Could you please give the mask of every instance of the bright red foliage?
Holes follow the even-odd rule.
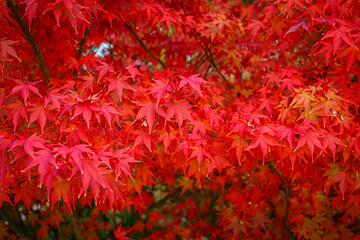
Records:
[[[50,239],[212,239],[351,239],[360,233],[359,187],[360,131],[359,105],[360,101],[360,2],[356,0],[280,0],[276,1],[164,0],[101,1],[97,0],[0,0],[0,220],[0,239],[13,236]]]

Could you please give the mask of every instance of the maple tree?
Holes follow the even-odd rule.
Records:
[[[360,100],[360,1],[354,0],[201,1],[175,0],[98,1],[94,0],[0,0],[0,220],[0,239],[14,238],[33,239],[259,239],[358,239],[360,232],[359,188],[360,132],[359,104]]]

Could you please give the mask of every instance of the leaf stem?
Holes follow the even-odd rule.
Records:
[[[12,13],[12,15],[11,15],[17,22],[21,28],[23,32],[23,36],[25,39],[30,45],[36,57],[38,63],[40,67],[46,82],[47,83],[49,83],[49,79],[51,78],[51,75],[43,54],[40,47],[36,41],[34,36],[32,32],[25,21],[23,20],[22,15],[17,5],[16,4],[16,0],[6,0],[6,4],[7,8],[9,8]]]

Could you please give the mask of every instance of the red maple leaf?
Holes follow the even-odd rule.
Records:
[[[10,46],[14,44],[15,43],[17,43],[17,41],[7,40],[4,40],[0,41],[0,55],[1,55],[6,59],[8,55],[14,57],[21,62],[21,61],[15,51],[13,47]]]
[[[114,229],[114,234],[117,239],[124,240],[130,240],[130,238],[126,237],[126,235],[128,232],[132,231],[131,227],[129,230],[123,231],[122,232],[122,228],[120,225],[115,231]]]
[[[20,136],[20,140],[16,140],[13,145],[12,144],[11,150],[18,146],[22,146],[27,154],[28,154],[32,157],[35,158],[35,155],[34,148],[42,149],[46,149],[44,145],[45,141],[44,139],[38,136],[37,135],[35,132],[34,134],[27,138]]]
[[[128,148],[124,148],[115,152],[116,159],[115,161],[116,175],[115,179],[117,180],[121,173],[122,172],[127,176],[133,179],[129,163],[134,163],[139,162],[133,158],[131,155],[127,154]]]
[[[45,176],[49,167],[49,164],[51,164],[56,167],[56,161],[54,156],[49,150],[43,149],[38,151],[37,151],[31,161],[26,167],[23,171],[25,171],[30,169],[36,166],[39,166],[38,170],[40,175],[40,184],[42,184]]]
[[[145,117],[146,117],[146,121],[149,128],[149,132],[150,134],[155,121],[155,113],[159,114],[161,116],[165,117],[165,113],[163,109],[161,107],[157,107],[153,102],[142,103],[138,102],[137,104],[143,107],[138,111],[135,121],[139,120]]]
[[[347,43],[349,45],[353,47],[358,50],[358,49],[353,40],[351,37],[350,33],[353,29],[352,27],[342,26],[341,27],[334,29],[329,30],[324,36],[322,39],[323,40],[329,38],[333,38],[333,54],[337,53],[337,51],[343,41]]]
[[[191,75],[193,76],[187,77],[179,76],[181,80],[180,83],[178,90],[179,89],[183,87],[188,84],[193,88],[202,96],[202,94],[200,90],[200,85],[202,85],[209,82],[202,80],[204,79],[197,77],[200,75],[198,74],[194,75]]]
[[[184,119],[186,119],[192,121],[194,121],[193,120],[189,111],[187,110],[192,107],[190,104],[184,101],[179,101],[177,102],[171,102],[164,104],[167,108],[166,116],[165,117],[165,121],[167,121],[175,115],[176,120],[179,128],[181,127]]]
[[[109,82],[108,89],[107,93],[115,89],[120,100],[122,103],[122,97],[124,89],[128,89],[134,91],[138,91],[127,82],[126,81],[129,77],[119,75],[115,78],[108,78]]]
[[[153,79],[153,80],[156,84],[149,93],[155,94],[157,101],[156,105],[157,107],[159,103],[165,92],[165,91],[169,91],[170,92],[174,91],[173,87],[172,86],[169,82],[167,83],[163,82],[165,81],[157,80]]]
[[[16,82],[17,86],[14,87],[11,92],[9,96],[10,96],[20,91],[22,96],[24,100],[25,105],[27,105],[27,100],[29,96],[30,92],[30,91],[36,94],[41,97],[42,97],[39,92],[35,85],[41,81],[29,82],[27,83],[19,79],[11,79]]]
[[[265,163],[265,155],[267,154],[268,150],[268,146],[280,146],[280,145],[273,137],[268,135],[269,134],[263,135],[265,134],[258,134],[252,141],[249,147],[244,150],[249,150],[258,147],[259,145],[262,153],[263,160],[262,158],[263,164],[264,165]]]

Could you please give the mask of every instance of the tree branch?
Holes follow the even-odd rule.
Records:
[[[235,88],[225,77],[221,72],[218,67],[217,64],[216,64],[210,49],[207,46],[203,47],[199,44],[201,48],[205,51],[206,55],[208,55],[208,58],[210,62],[221,77],[227,85],[233,89]]]
[[[20,215],[16,207],[12,208],[10,204],[6,202],[3,202],[2,206],[0,209],[0,219],[7,221],[9,225],[17,234],[25,239],[32,239],[32,237],[27,230],[27,229],[24,224],[24,223],[21,219]]]
[[[32,32],[25,21],[22,19],[22,15],[19,9],[16,4],[16,0],[6,0],[6,4],[12,13],[12,16],[17,22],[21,28],[23,32],[23,36],[25,39],[30,45],[36,57],[38,63],[40,67],[46,82],[47,83],[48,83],[51,76],[49,69],[47,65],[43,54],[40,48],[40,47],[36,41],[34,36]]]
[[[235,88],[225,77],[221,72],[218,67],[216,63],[215,62],[210,49],[205,45],[205,47],[202,46],[199,42],[196,36],[196,31],[193,27],[193,35],[199,46],[202,48],[210,62],[218,73],[228,86],[232,88],[233,89]],[[181,0],[180,3],[180,4],[183,11],[186,16],[187,16],[187,13],[183,4]]]
[[[285,214],[282,220],[283,228],[285,229],[287,236],[288,234],[289,239],[294,240],[296,239],[293,235],[289,228],[287,224],[287,221],[289,213],[290,201],[289,202],[290,196],[290,192],[288,184],[286,180],[281,172],[276,166],[273,161],[271,161],[269,162],[270,166],[270,170],[271,168],[280,178],[284,186],[285,190],[285,206],[286,204]]]
[[[82,57],[84,50],[87,39],[89,35],[89,29],[87,26],[84,33],[84,36],[79,44],[79,48],[77,56],[77,60],[78,60]],[[73,76],[76,76],[78,73],[79,72],[75,69],[73,73]]]
[[[86,42],[89,35],[89,29],[87,26],[84,33],[84,36],[79,45],[79,50],[77,55],[77,59],[80,59],[81,58],[84,51],[85,45]]]
[[[83,236],[81,229],[80,223],[79,212],[78,208],[76,208],[71,216],[71,219],[73,231],[76,240],[82,240],[84,239]]]
[[[145,44],[140,38],[130,25],[125,21],[125,25],[131,32],[139,43],[149,54],[152,58],[161,64],[161,65],[165,70],[166,66],[165,63],[159,58],[155,56]]]

